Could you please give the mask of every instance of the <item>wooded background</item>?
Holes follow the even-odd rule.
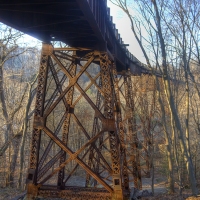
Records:
[[[143,165],[148,168],[152,179],[152,192],[154,189],[154,175],[155,173],[167,179],[167,186],[170,193],[174,193],[178,187],[180,195],[184,188],[190,188],[193,194],[197,194],[200,181],[200,107],[200,7],[198,0],[175,0],[171,1],[153,0],[135,0],[134,2],[126,0],[111,0],[115,5],[120,7],[128,17],[131,23],[133,34],[140,46],[146,59],[147,67],[152,70],[152,75],[132,76],[135,110],[135,117],[137,124],[136,129],[139,142],[145,148],[141,148],[141,154],[148,157],[142,159]],[[0,139],[0,187],[12,187],[24,189],[27,170],[29,159],[29,154],[32,131],[32,123],[34,111],[34,102],[36,90],[40,56],[40,50],[36,44],[35,47],[29,47],[30,44],[24,45],[24,34],[2,24],[0,24]],[[80,145],[85,142],[81,140],[78,134],[78,130],[74,127],[74,137],[71,141],[74,146]],[[84,105],[84,101],[80,107],[84,118],[88,109]],[[161,73],[160,78],[154,75],[155,71]],[[125,104],[125,100],[121,94],[122,107]],[[88,128],[92,124],[88,122]],[[81,84],[87,84],[87,79],[86,81]],[[143,176],[148,175],[144,173]]]

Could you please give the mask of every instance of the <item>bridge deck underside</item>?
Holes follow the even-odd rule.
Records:
[[[146,68],[126,49],[120,36],[112,21],[112,18],[109,14],[109,10],[106,6],[106,0],[97,1],[91,0],[61,0],[57,1],[51,0],[32,0],[27,2],[26,0],[9,0],[11,1],[2,0],[0,8],[0,21],[40,40],[47,43],[54,40],[63,42],[72,47],[90,48],[90,49],[103,51],[111,53],[116,63],[117,71],[120,72],[125,71],[130,67],[132,74],[152,73]]]
[[[98,39],[93,30],[87,19],[85,18],[83,13],[76,0],[57,0],[59,1],[51,0],[32,0],[28,1],[24,0],[13,0],[9,1],[5,0],[2,0],[0,8],[0,20],[5,23],[34,37],[45,42],[48,42],[54,40],[58,40],[66,43],[71,46],[76,47],[94,47],[98,44]]]

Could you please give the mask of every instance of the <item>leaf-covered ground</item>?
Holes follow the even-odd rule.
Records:
[[[186,189],[184,190],[182,196],[179,196],[178,193],[178,189],[176,189],[176,194],[168,194],[168,188],[165,177],[164,179],[158,176],[156,176],[154,182],[154,188],[155,194],[153,197],[147,196],[149,197],[143,197],[139,199],[146,200],[154,200],[152,199],[159,200],[186,200],[184,199],[191,200],[200,200],[200,197],[194,198],[187,198],[192,196],[191,191],[192,190]],[[15,188],[1,188],[0,186],[0,200],[12,200],[12,199],[20,194],[23,194],[24,191],[19,190]],[[143,178],[142,181],[143,186],[143,190],[148,190],[150,193],[151,191],[151,179],[149,178]],[[73,179],[72,178],[73,185],[77,185],[83,182],[84,184],[84,180],[82,180],[80,176],[78,176]],[[133,190],[133,185],[131,185],[130,186]]]
[[[23,193],[24,192],[18,189],[12,188],[7,187],[9,188],[0,188],[0,200],[12,200],[14,197],[18,196],[18,195]]]

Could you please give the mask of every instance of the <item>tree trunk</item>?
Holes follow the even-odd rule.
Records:
[[[17,159],[19,151],[21,139],[21,135],[20,133],[17,137],[16,136],[12,142],[12,146],[11,144],[12,151],[11,149],[12,152],[10,166],[10,185],[11,187],[15,187],[15,171],[17,163]]]
[[[169,189],[169,193],[173,193],[175,192],[174,183],[174,179],[173,164],[172,147],[170,140],[170,138],[167,128],[166,120],[165,115],[165,109],[162,99],[161,100],[160,87],[157,79],[158,95],[158,100],[160,105],[162,116],[162,120],[163,124],[164,132],[166,143],[167,157],[168,161],[169,177],[168,175]]]
[[[198,194],[198,190],[196,186],[196,178],[195,178],[193,165],[189,156],[187,148],[185,143],[184,136],[181,125],[180,120],[178,116],[171,90],[169,82],[169,76],[167,66],[167,62],[166,60],[167,56],[165,48],[165,45],[162,33],[160,18],[156,0],[152,0],[156,14],[157,20],[156,18],[157,24],[158,34],[160,42],[162,54],[162,60],[163,74],[163,78],[164,88],[168,102],[168,104],[170,109],[171,115],[175,124],[179,138],[182,153],[184,156],[184,157],[187,167],[188,172],[190,179],[191,186],[193,195],[197,195]]]

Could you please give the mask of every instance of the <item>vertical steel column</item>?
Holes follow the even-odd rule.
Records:
[[[134,107],[134,102],[133,93],[131,76],[129,74],[126,76],[124,76],[124,82],[125,90],[126,102],[128,109],[129,107],[130,115],[128,119],[128,125],[131,142],[130,141],[131,150],[130,155],[131,153],[131,157],[130,159],[132,163],[134,183],[134,187],[138,189],[140,189],[142,188],[141,175],[140,160],[139,156],[138,143],[136,125],[136,121]]]
[[[40,125],[46,124],[45,123],[44,119],[43,121],[44,106],[46,90],[47,77],[48,69],[49,56],[51,55],[53,51],[53,47],[52,46],[47,44],[43,44],[42,48],[40,66],[38,78],[38,82],[36,100],[35,110],[33,126],[32,142],[30,156],[30,163],[28,171],[27,184],[27,198],[30,199],[37,196],[38,191],[37,184],[38,164],[39,156],[39,152],[41,136],[41,132]]]
[[[102,79],[102,87],[104,94],[104,115],[106,119],[103,123],[103,128],[104,130],[109,132],[109,138],[111,155],[112,167],[112,174],[114,191],[113,196],[112,198],[116,200],[120,200],[124,199],[123,189],[122,182],[121,169],[120,158],[120,154],[119,149],[120,151],[119,139],[117,136],[117,131],[114,116],[114,104],[116,104],[115,94],[113,88],[114,90],[113,83],[112,74],[111,67],[112,69],[112,64],[108,57],[109,56],[105,53],[101,53],[100,56],[101,77]]]
[[[122,120],[120,96],[119,95],[119,89],[117,73],[115,64],[113,62],[112,71],[114,78],[114,85],[116,98],[116,102],[115,109],[117,117],[117,122],[119,133],[120,145],[121,143],[120,150],[120,156],[122,164],[122,172],[123,184],[123,188],[127,191],[125,192],[129,193],[129,180],[128,171],[126,155],[125,140],[125,132]]]

